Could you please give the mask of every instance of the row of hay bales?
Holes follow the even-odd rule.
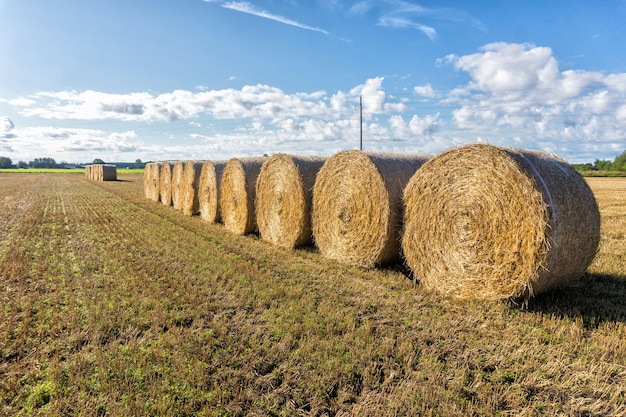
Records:
[[[552,155],[533,151],[477,144],[453,148],[432,157],[428,155],[368,153],[360,151],[342,151],[328,158],[276,154],[268,158],[234,158],[228,161],[187,161],[151,163],[146,166],[144,188],[146,197],[177,209],[188,215],[198,214],[209,223],[222,222],[228,230],[241,235],[258,231],[262,239],[284,247],[293,248],[314,242],[324,256],[349,264],[368,268],[404,260],[416,278],[427,288],[449,297],[465,299],[499,300],[529,297],[582,276],[593,259],[599,245],[600,215],[594,196],[584,179],[565,161]]]
[[[117,170],[115,165],[99,164],[94,164],[85,166],[85,178],[89,180],[102,181],[117,181]]]

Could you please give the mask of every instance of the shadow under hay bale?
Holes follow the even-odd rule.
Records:
[[[221,184],[222,173],[227,162],[225,161],[205,161],[201,169],[198,189],[199,207],[200,215],[203,220],[213,224],[221,221],[221,213],[219,205],[219,191]]]
[[[184,215],[189,216],[195,215],[199,210],[199,200],[198,191],[199,183],[203,162],[193,161],[187,161],[184,165],[183,176],[181,186],[181,190],[182,194],[181,199],[181,210]]]
[[[174,164],[166,161],[161,163],[160,176],[159,186],[161,203],[166,206],[172,206],[172,171]]]
[[[342,151],[330,157],[318,173],[313,192],[312,226],[315,243],[326,257],[348,264],[370,268],[376,265],[389,263],[399,260],[400,256],[399,234],[401,227],[402,192],[409,179],[431,157],[427,155],[403,154],[367,153],[360,151]]]
[[[312,240],[311,218],[312,191],[316,176],[326,159],[322,157],[308,156],[296,156],[281,154],[275,154],[265,161],[261,169],[256,186],[256,219],[261,238],[281,247],[293,248],[309,244]]]
[[[233,158],[229,160],[224,169],[222,175],[220,189],[220,206],[222,221],[226,228],[235,234],[242,235],[256,231],[255,210],[256,182],[263,163],[266,158],[257,157],[259,158]]]
[[[404,192],[404,229],[402,244],[406,261],[415,276],[426,287],[446,296],[462,299],[498,300],[530,297],[547,289],[580,278],[596,255],[600,236],[600,215],[594,196],[584,179],[566,162],[556,157],[540,152],[483,145],[469,145],[448,150],[430,160],[411,179]]]

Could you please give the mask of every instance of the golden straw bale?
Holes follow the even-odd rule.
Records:
[[[256,186],[256,218],[259,231],[262,238],[278,246],[292,248],[308,244],[312,242],[311,217],[312,192],[316,176],[326,159],[322,157],[308,156],[297,156],[282,154],[275,154],[265,161],[261,169]]]
[[[462,299],[495,300],[528,298],[547,289],[576,279],[583,275],[596,254],[600,235],[600,215],[594,196],[586,182],[568,163],[557,157],[539,152],[478,144],[450,149],[433,158],[414,175],[404,191],[404,230],[402,245],[407,264],[424,286],[446,296]]]
[[[170,162],[162,162],[161,164],[159,185],[160,195],[160,199],[163,205],[170,206],[172,205],[172,172],[174,164]]]
[[[152,192],[150,185],[150,177],[152,174],[152,163],[147,163],[144,168],[143,181],[143,186],[144,194],[145,198],[150,199],[151,199],[151,190]]]
[[[430,156],[413,154],[367,153],[360,151],[342,151],[329,158],[319,172],[316,179],[313,194],[312,224],[314,239],[321,252],[327,257],[348,264],[370,268],[376,265],[397,261],[400,257],[399,239],[401,227],[402,194],[404,187],[411,177]]]
[[[181,201],[181,209],[184,215],[189,216],[195,215],[199,210],[199,200],[198,191],[199,181],[203,164],[203,162],[195,161],[187,161],[184,165],[183,176],[181,186],[181,194],[182,192]]]
[[[198,189],[199,207],[201,218],[210,223],[215,223],[221,221],[221,215],[219,205],[219,190],[221,181],[222,173],[227,162],[225,161],[206,161],[203,165],[201,171]]]
[[[90,180],[91,170],[91,165],[86,165],[85,168],[85,179]]]
[[[255,205],[256,183],[262,165],[266,158],[256,157],[258,158],[234,158],[230,159],[224,168],[222,175],[220,189],[220,206],[222,221],[228,230],[236,234],[242,235],[256,231],[255,210]]]
[[[157,203],[160,199],[160,177],[161,163],[151,163],[146,166],[146,172],[148,169],[148,165],[150,166],[148,175],[147,180],[148,194],[148,198]]]
[[[172,172],[172,204],[174,209],[181,211],[182,209],[182,187],[185,161],[175,161]]]

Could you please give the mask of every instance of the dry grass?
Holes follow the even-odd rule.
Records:
[[[581,278],[595,255],[600,237],[600,217],[593,194],[584,179],[564,161],[546,154],[530,151],[500,148],[486,145],[470,145],[446,151],[426,163],[409,182],[404,195],[404,233],[402,243],[407,262],[416,277],[426,287],[446,296],[465,299],[492,300],[529,297],[548,289]]]
[[[226,228],[235,234],[242,235],[256,231],[255,205],[256,191],[256,181],[265,158],[233,158],[225,165],[222,175],[220,186],[220,201],[221,219]]]
[[[212,224],[221,221],[221,211],[219,207],[219,189],[223,170],[227,161],[206,161],[203,165],[201,171],[198,194],[199,196],[199,205],[200,215],[203,220]]]
[[[311,214],[312,194],[316,176],[326,159],[321,157],[275,154],[264,162],[257,181],[256,190],[256,218],[260,234],[263,239],[276,245],[288,248],[294,248],[312,243]]]
[[[315,416],[558,416],[618,416],[626,414],[626,305],[626,275],[624,271],[626,248],[626,180],[589,179],[602,213],[600,252],[581,281],[531,298],[527,309],[508,303],[454,301],[425,290],[396,269],[363,270],[326,259],[314,250],[286,250],[253,236],[241,237],[194,217],[188,217],[143,198],[141,175],[121,175],[118,182],[91,182],[74,175],[0,175],[0,415],[7,416]]]
[[[401,224],[402,191],[411,177],[429,157],[425,155],[397,154],[369,154],[359,151],[344,151],[336,154],[328,159],[318,174],[314,187],[312,220],[315,243],[323,254],[329,258],[348,264],[370,268],[376,265],[397,261],[400,257],[399,235]]]

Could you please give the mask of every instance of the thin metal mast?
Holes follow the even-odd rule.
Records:
[[[362,99],[362,95],[360,95],[360,140],[360,148],[359,148],[362,152],[363,148],[363,114]]]

